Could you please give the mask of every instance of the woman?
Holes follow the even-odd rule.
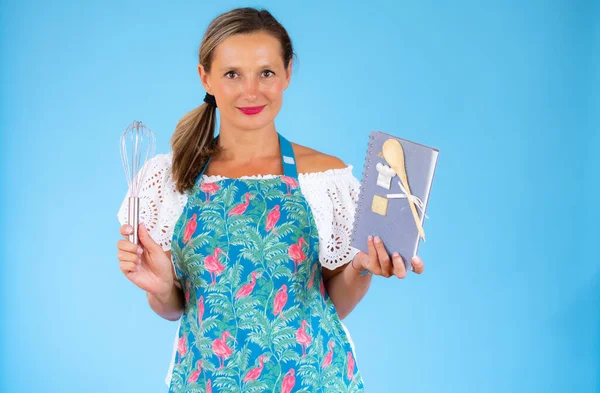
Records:
[[[200,47],[198,71],[206,94],[205,103],[182,117],[172,137],[172,153],[158,155],[148,162],[142,201],[147,206],[139,233],[140,247],[124,239],[117,243],[121,270],[131,282],[146,291],[151,308],[165,319],[180,320],[170,392],[182,392],[195,389],[208,392],[276,391],[335,392],[363,392],[363,384],[354,356],[354,352],[340,320],[348,315],[369,289],[372,274],[405,278],[406,272],[401,258],[396,252],[390,257],[379,239],[368,239],[369,254],[348,247],[359,185],[350,167],[336,158],[290,142],[276,131],[274,120],[281,107],[283,94],[291,79],[293,50],[287,31],[268,12],[245,7],[222,14],[210,23]],[[423,262],[415,256],[411,266],[418,274],[423,271]],[[118,213],[122,223],[126,220],[126,200]],[[220,123],[218,138],[214,136],[217,106]],[[133,228],[122,224],[121,234],[126,238]]]

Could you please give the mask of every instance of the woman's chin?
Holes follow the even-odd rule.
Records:
[[[275,120],[269,117],[263,116],[256,116],[252,117],[248,116],[247,117],[240,119],[236,122],[241,129],[255,130],[264,128],[270,124]]]

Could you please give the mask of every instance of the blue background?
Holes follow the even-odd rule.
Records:
[[[358,361],[369,392],[600,392],[600,282],[598,256],[598,187],[600,131],[600,5],[591,1],[410,2],[372,0],[368,2],[243,2],[57,1],[0,1],[1,246],[2,334],[1,392],[166,392],[164,380],[169,364],[176,325],[153,314],[143,293],[121,275],[116,257],[119,224],[115,216],[127,189],[118,148],[119,134],[136,118],[151,127],[157,135],[159,154],[169,151],[169,139],[180,116],[200,104],[204,94],[196,72],[198,46],[210,19],[236,6],[265,6],[287,27],[299,58],[276,125],[290,140],[342,158],[360,178],[368,133],[374,128],[437,147],[441,152],[425,225],[427,240],[419,252],[426,264],[425,274],[401,280],[376,278],[366,298],[345,321],[356,344]]]

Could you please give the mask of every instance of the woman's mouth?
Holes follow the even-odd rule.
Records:
[[[259,113],[263,110],[266,105],[262,105],[264,106],[246,107],[238,107],[239,110],[246,115],[254,115]]]

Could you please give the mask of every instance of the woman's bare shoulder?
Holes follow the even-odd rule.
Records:
[[[332,169],[342,169],[348,167],[341,159],[295,143],[291,143],[293,148],[297,163],[297,169],[299,173],[306,173],[323,172]]]

